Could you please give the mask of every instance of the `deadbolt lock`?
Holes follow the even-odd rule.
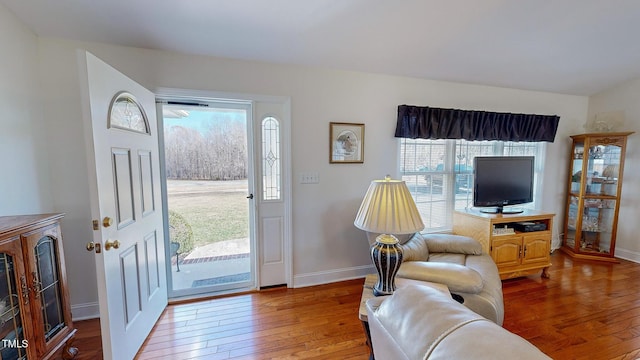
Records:
[[[109,217],[104,217],[102,224],[106,228],[112,225],[113,224],[113,220]]]

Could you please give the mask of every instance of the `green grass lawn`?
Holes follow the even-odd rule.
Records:
[[[192,228],[196,247],[205,245],[220,241],[234,239],[245,238],[249,237],[249,201],[246,197],[248,192],[246,180],[242,181],[207,181],[167,180],[168,204],[169,209],[178,212],[188,221]]]

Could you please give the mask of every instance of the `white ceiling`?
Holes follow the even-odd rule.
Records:
[[[296,64],[488,85],[580,95],[591,95],[626,80],[640,76],[640,1],[630,0],[0,0],[4,4],[40,36],[92,41],[197,54],[289,64]]]

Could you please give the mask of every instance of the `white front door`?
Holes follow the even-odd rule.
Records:
[[[93,241],[97,273],[103,352],[105,359],[133,359],[167,304],[167,295],[162,208],[159,165],[158,134],[154,94],[91,54],[83,51],[79,55],[79,63],[86,66],[86,78],[82,80],[84,109],[92,195]]]

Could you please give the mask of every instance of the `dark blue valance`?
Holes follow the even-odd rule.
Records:
[[[553,142],[555,137],[559,121],[559,116],[553,115],[518,114],[481,111],[399,105],[395,137],[403,138],[444,139],[463,139],[471,141],[491,140],[510,141],[538,142],[542,141]]]

